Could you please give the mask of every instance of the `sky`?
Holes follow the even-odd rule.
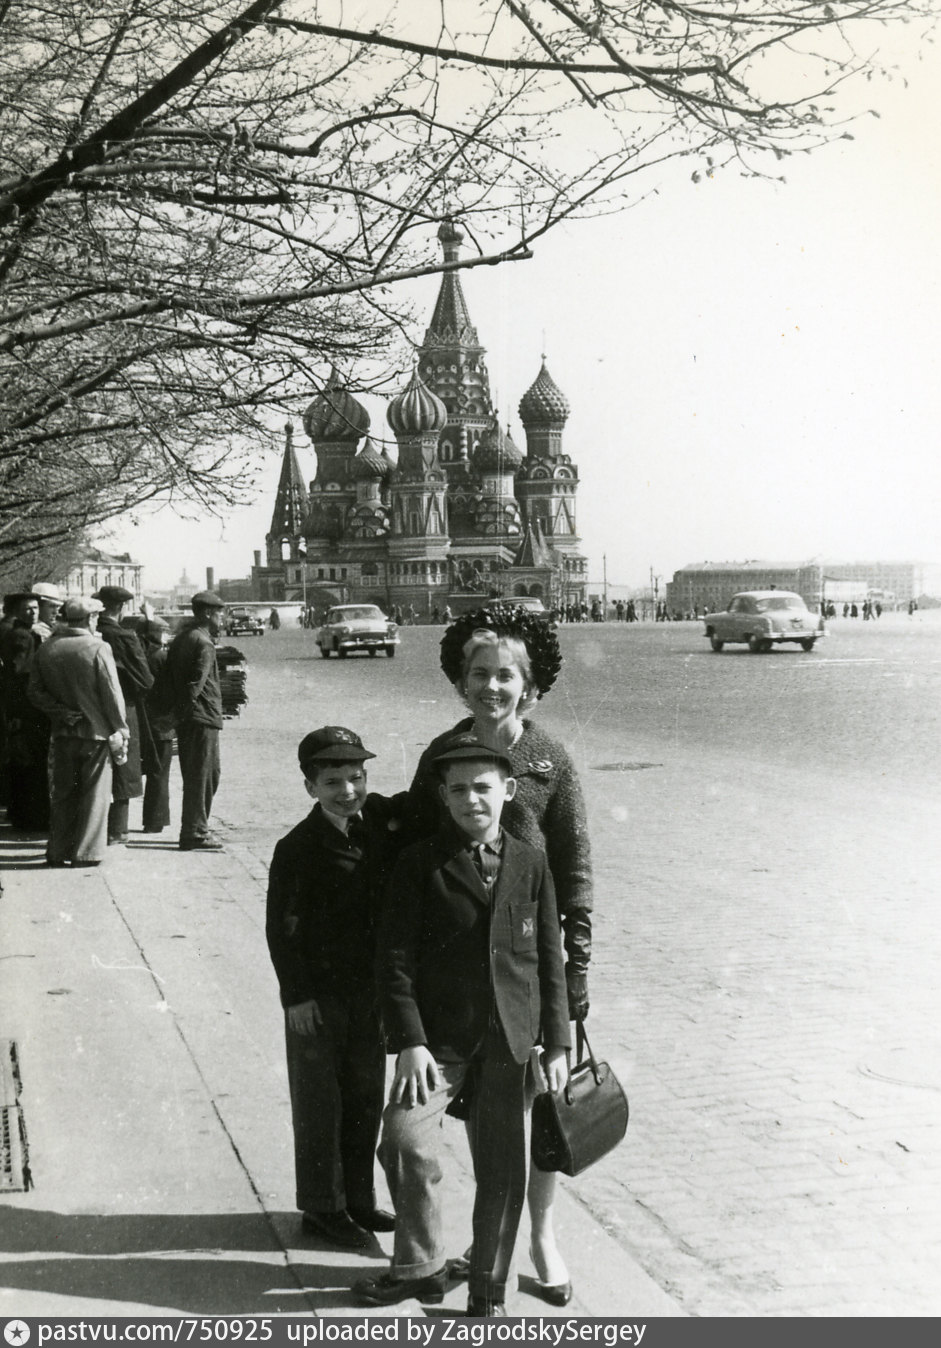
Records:
[[[866,86],[864,96],[881,116],[859,118],[849,139],[785,162],[787,183],[743,179],[730,169],[694,183],[692,160],[665,167],[655,193],[624,213],[567,227],[540,243],[533,260],[463,274],[462,287],[486,353],[493,396],[518,445],[526,445],[516,409],[546,353],[548,369],[572,406],[562,445],[579,470],[578,525],[592,581],[639,586],[693,562],[756,559],[913,560],[941,564],[941,377],[941,150],[938,139],[941,55],[935,47],[906,51],[901,45],[904,81]],[[258,502],[219,519],[181,521],[166,510],[100,537],[100,545],[144,562],[144,588],[168,588],[185,569],[192,579],[246,576],[256,549],[264,550],[280,468],[278,456],[267,461]],[[433,276],[416,284],[420,341],[441,283]],[[294,442],[305,478],[312,479],[317,461],[297,417]],[[374,434],[389,435],[381,399],[366,399]]]

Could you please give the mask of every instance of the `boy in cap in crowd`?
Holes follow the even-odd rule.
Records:
[[[558,1090],[568,1077],[569,1019],[554,890],[544,853],[501,829],[502,805],[516,793],[507,756],[485,745],[470,731],[447,738],[434,760],[450,821],[435,835],[404,849],[391,876],[379,937],[380,1003],[388,1047],[398,1054],[379,1152],[396,1210],[396,1235],[390,1272],[358,1283],[355,1290],[368,1305],[388,1305],[410,1298],[440,1303],[447,1286],[439,1192],[442,1113],[466,1117],[476,1180],[469,1282],[468,1315],[506,1316],[506,1291],[526,1188],[525,1081],[531,1049],[541,1039],[549,1088]]]
[[[385,1054],[379,1022],[374,972],[376,919],[379,891],[391,868],[396,839],[392,801],[367,790],[366,760],[374,758],[354,731],[329,725],[304,736],[297,753],[307,793],[316,802],[310,814],[276,845],[269,876],[266,934],[285,1012],[287,1058],[295,1147],[296,1198],[304,1229],[343,1249],[363,1248],[371,1242],[371,1233],[392,1231],[395,1218],[375,1207],[374,1160],[384,1096]]]
[[[183,786],[179,846],[181,850],[222,851],[222,845],[211,833],[208,821],[220,778],[219,734],[223,725],[222,694],[215,643],[222,630],[224,602],[211,591],[201,591],[192,597],[193,618],[177,632],[168,649],[167,668],[173,694],[179,760]]]

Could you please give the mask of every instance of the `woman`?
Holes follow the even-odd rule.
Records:
[[[544,620],[511,605],[497,603],[453,621],[441,642],[441,666],[472,714],[432,742],[421,757],[409,795],[409,825],[421,836],[437,829],[441,806],[432,762],[442,742],[458,731],[473,729],[482,740],[508,754],[518,786],[514,799],[506,804],[502,818],[507,831],[545,851],[554,881],[566,955],[566,978],[571,1018],[582,1019],[588,1014],[587,970],[591,945],[592,880],[586,811],[576,771],[564,748],[524,716],[552,686],[562,664],[556,632]],[[541,1296],[552,1305],[565,1306],[572,1297],[572,1285],[557,1245],[551,1217],[556,1175],[531,1167],[528,1192],[532,1237],[530,1253],[537,1272]]]

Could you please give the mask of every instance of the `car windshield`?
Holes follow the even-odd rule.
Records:
[[[797,596],[789,596],[781,595],[757,600],[756,605],[758,611],[763,612],[781,610],[787,610],[804,611],[806,607],[803,600]]]
[[[361,606],[337,610],[333,617],[333,621],[350,621],[368,619],[377,619],[382,620],[384,616],[376,606]]]

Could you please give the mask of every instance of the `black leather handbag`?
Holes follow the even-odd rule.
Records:
[[[578,1175],[616,1147],[624,1137],[628,1125],[629,1109],[627,1098],[608,1062],[597,1062],[591,1050],[583,1024],[580,1020],[577,1024],[576,1045],[577,1064],[571,1071],[567,1084],[556,1093],[546,1092],[536,1096],[532,1111],[531,1157],[537,1168],[547,1171],[558,1171],[570,1176]]]

